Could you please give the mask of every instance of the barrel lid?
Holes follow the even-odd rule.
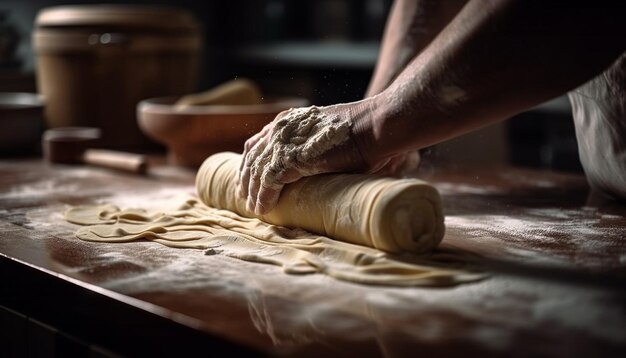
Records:
[[[38,14],[35,23],[37,27],[70,27],[99,26],[172,31],[196,31],[199,27],[197,20],[191,13],[185,10],[163,6],[126,5],[100,4],[98,5],[85,5],[55,6],[42,9]]]

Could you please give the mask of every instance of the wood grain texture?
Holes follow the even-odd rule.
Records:
[[[37,160],[4,160],[0,162],[0,269],[3,286],[0,304],[87,341],[94,341],[108,350],[131,355],[141,351],[170,352],[186,347],[187,352],[252,350],[256,354],[296,356],[416,356],[530,356],[567,357],[578,356],[623,356],[626,352],[625,282],[624,258],[626,254],[626,208],[614,203],[588,203],[588,188],[582,176],[508,168],[461,170],[430,169],[418,175],[434,183],[443,195],[447,229],[441,246],[471,251],[484,256],[483,264],[494,276],[482,282],[449,289],[413,288],[407,289],[372,287],[338,282],[318,275],[288,276],[273,267],[230,259],[219,255],[205,256],[201,250],[172,249],[148,242],[109,244],[82,242],[72,236],[77,227],[63,222],[61,212],[70,205],[111,202],[121,207],[157,205],[194,192],[194,172],[155,166],[143,177],[95,168],[47,165]]]

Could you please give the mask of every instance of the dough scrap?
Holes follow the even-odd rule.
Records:
[[[207,255],[220,254],[247,261],[279,265],[287,274],[306,274],[321,273],[340,280],[371,285],[402,286],[445,286],[474,281],[484,278],[483,274],[465,270],[466,263],[464,257],[452,251],[440,251],[421,256],[392,255],[373,248],[339,241],[298,229],[293,229],[269,224],[258,219],[242,217],[230,211],[209,207],[194,198],[190,198],[179,208],[152,213],[141,209],[122,210],[112,205],[80,206],[71,208],[65,212],[65,220],[82,226],[75,235],[82,240],[102,242],[127,242],[141,239],[153,241],[171,247],[205,249]]]

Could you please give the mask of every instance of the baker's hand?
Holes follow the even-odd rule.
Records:
[[[274,207],[284,185],[295,181],[303,177],[328,172],[353,170],[364,166],[352,134],[353,123],[349,110],[343,105],[325,107],[311,107],[297,108],[282,112],[260,132],[253,136],[245,143],[239,175],[239,195],[247,198],[247,209],[260,215],[268,212]]]
[[[344,104],[325,107],[314,107],[296,108],[281,113],[269,124],[245,143],[238,179],[238,194],[247,200],[247,209],[259,215],[265,214],[274,208],[284,185],[294,182],[303,177],[328,172],[368,172],[389,175],[405,167],[400,164],[408,163],[406,154],[377,158],[371,150],[362,150],[367,144],[363,137],[368,137],[367,132],[371,126],[366,125],[372,118],[367,103],[358,102],[353,104]]]

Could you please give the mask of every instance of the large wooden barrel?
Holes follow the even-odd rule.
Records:
[[[38,88],[46,102],[47,127],[76,126],[98,127],[102,130],[104,146],[113,148],[138,149],[150,147],[150,141],[140,132],[136,118],[137,103],[144,99],[163,96],[186,94],[195,91],[202,37],[200,25],[192,14],[183,10],[164,7],[116,5],[83,5],[45,8],[37,15],[33,40],[36,55]]]

